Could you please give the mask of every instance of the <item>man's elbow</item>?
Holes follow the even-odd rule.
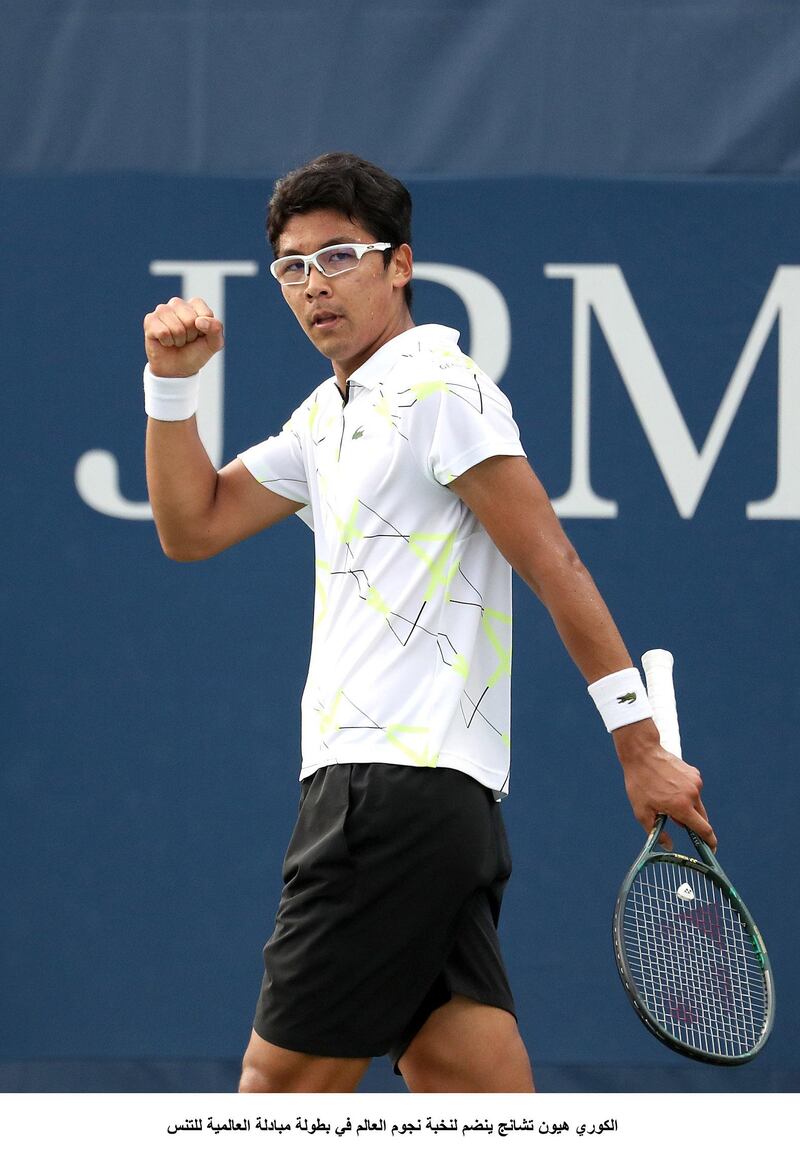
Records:
[[[180,563],[190,563],[195,562],[208,557],[204,554],[191,552],[178,549],[168,548],[164,547],[163,550],[166,557],[173,561]]]
[[[191,539],[184,537],[172,539],[159,533],[159,539],[164,555],[171,560],[180,563],[191,563],[212,557],[219,549],[213,547],[209,539]]]
[[[546,557],[538,556],[534,562],[528,557],[518,566],[514,565],[517,572],[531,588],[540,600],[546,602],[551,595],[559,593],[565,587],[575,587],[591,577],[575,549],[566,539],[562,546],[548,553]]]

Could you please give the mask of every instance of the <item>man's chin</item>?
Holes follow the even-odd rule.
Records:
[[[328,327],[315,325],[306,331],[313,345],[327,358],[337,358],[346,351],[346,341],[339,329],[340,323]]]

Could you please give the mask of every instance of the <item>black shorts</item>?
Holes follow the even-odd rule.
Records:
[[[431,1012],[457,994],[515,1013],[496,930],[502,895],[512,867],[500,808],[491,791],[458,770],[374,763],[325,766],[303,782],[299,816],[285,857],[282,893],[274,932],[264,949],[265,974],[254,1021],[254,1031],[267,1041],[290,1050],[331,1057],[369,1057],[390,1054],[395,1064]]]

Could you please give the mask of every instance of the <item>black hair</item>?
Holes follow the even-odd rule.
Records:
[[[276,256],[280,237],[291,217],[319,209],[333,209],[364,226],[379,242],[390,242],[393,249],[411,242],[412,201],[408,189],[397,179],[375,165],[351,153],[333,152],[325,154],[290,172],[276,182],[268,207],[267,222],[267,236]],[[410,282],[404,289],[406,304],[411,307],[412,290]],[[391,249],[383,253],[385,266],[391,261]]]

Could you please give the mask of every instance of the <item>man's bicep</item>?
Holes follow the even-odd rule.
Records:
[[[554,564],[574,561],[575,553],[555,513],[545,490],[526,458],[515,456],[493,456],[477,464],[450,483],[450,487],[476,516],[501,552],[521,577],[538,591],[548,569]]]
[[[495,532],[503,534],[515,528],[529,528],[533,520],[554,516],[547,494],[525,457],[496,455],[477,463],[451,482],[449,486],[470,509],[493,536]]]
[[[287,518],[302,508],[304,504],[287,498],[274,492],[257,480],[240,459],[235,459],[219,471],[214,507],[213,532],[217,551],[249,537]]]

